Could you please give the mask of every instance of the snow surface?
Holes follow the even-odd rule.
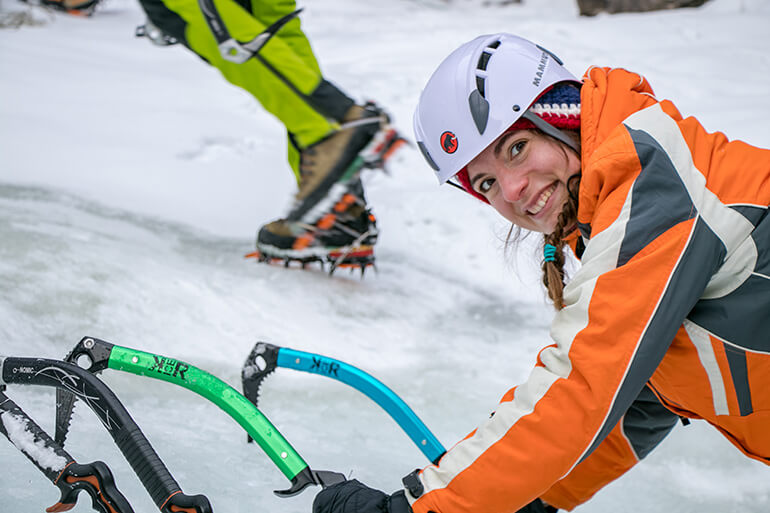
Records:
[[[43,26],[0,31],[0,355],[61,358],[85,335],[187,361],[239,387],[240,365],[258,340],[337,357],[370,372],[402,396],[447,447],[484,420],[506,390],[527,377],[538,349],[547,343],[551,309],[545,302],[526,241],[517,259],[502,252],[507,226],[491,210],[450,188],[439,188],[416,149],[406,148],[391,166],[391,176],[371,173],[365,181],[382,232],[377,248],[378,272],[365,278],[267,266],[244,260],[259,225],[284,213],[295,188],[285,160],[284,129],[245,92],[226,83],[218,73],[182,47],[158,48],[132,34],[145,17],[134,0],[109,0],[90,20],[55,15]],[[455,47],[481,33],[512,31],[535,40],[559,55],[576,75],[592,64],[625,67],[646,75],[660,98],[672,98],[685,115],[695,115],[709,128],[759,146],[770,147],[768,98],[770,2],[763,0],[713,0],[698,9],[580,18],[573,0],[529,0],[522,5],[482,6],[482,0],[365,2],[353,0],[316,0],[304,4],[303,23],[327,77],[358,99],[375,99],[390,110],[398,128],[411,137],[411,117],[419,92],[437,63]],[[309,512],[314,492],[281,501],[270,492],[288,483],[232,419],[198,396],[169,384],[108,370],[102,377],[118,394],[187,494],[206,493],[217,512]],[[386,414],[358,392],[320,377],[280,369],[263,384],[261,408],[313,468],[342,471],[384,491],[398,489],[401,477],[426,461]],[[770,469],[745,457],[706,423],[698,422],[676,430],[643,462],[576,512],[654,511],[759,513],[770,510]],[[80,462],[104,460],[137,513],[157,510],[99,422],[83,403],[78,403],[66,449]],[[58,491],[9,443],[0,442],[2,512],[36,512],[58,500]],[[7,393],[53,433],[53,389],[11,386]],[[92,511],[85,497],[74,511]],[[3,0],[4,11],[20,5]]]
[[[34,433],[28,430],[26,422],[22,417],[9,412],[4,412],[0,414],[0,419],[11,443],[25,453],[42,467],[48,469],[53,472],[60,472],[67,464],[69,460],[57,454],[41,440],[36,439]]]

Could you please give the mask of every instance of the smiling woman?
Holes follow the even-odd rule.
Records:
[[[461,173],[467,173],[469,186],[485,199],[508,220],[524,229],[547,233],[553,232],[560,212],[568,197],[567,186],[569,179],[580,172],[580,160],[576,153],[567,149],[560,143],[537,131],[515,128],[504,134],[472,160]]]
[[[679,418],[706,419],[749,457],[770,465],[770,396],[766,393],[770,362],[770,215],[770,152],[706,131],[695,118],[683,118],[670,100],[658,101],[645,78],[628,70],[593,67],[578,81],[554,54],[511,33],[477,37],[448,55],[423,89],[413,122],[419,147],[441,183],[451,182],[494,208],[516,227],[544,234],[543,279],[558,312],[551,326],[552,342],[540,351],[529,379],[505,394],[494,415],[452,448],[437,463],[404,477],[405,490],[389,496],[358,483],[342,484],[320,493],[314,513],[394,513],[541,512],[575,508],[638,463],[666,437]],[[581,261],[581,267],[565,287],[563,265],[568,246]],[[446,144],[446,133],[454,134],[451,146]]]

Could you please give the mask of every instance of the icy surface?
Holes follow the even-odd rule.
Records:
[[[24,452],[42,467],[53,472],[58,472],[62,470],[68,462],[64,457],[56,454],[52,448],[46,446],[42,440],[36,440],[34,434],[28,430],[23,418],[8,412],[0,413],[0,419],[10,440],[19,450]]]
[[[507,228],[490,209],[450,188],[439,188],[415,147],[407,147],[391,165],[391,177],[371,173],[365,180],[382,235],[377,247],[378,271],[364,278],[260,265],[245,259],[259,225],[283,214],[295,189],[286,163],[283,128],[247,95],[182,47],[157,48],[132,33],[145,18],[134,0],[109,0],[90,20],[54,15],[46,25],[0,32],[0,355],[62,358],[83,335],[188,361],[240,388],[240,366],[259,339],[344,360],[372,374],[404,398],[446,447],[452,445],[488,416],[506,390],[527,377],[538,349],[547,344],[551,308],[545,303],[526,241],[516,262],[502,253]],[[374,99],[389,109],[398,128],[411,137],[411,117],[419,92],[438,62],[455,47],[481,33],[508,30],[534,39],[560,56],[577,76],[590,65],[620,66],[645,74],[660,98],[672,98],[684,115],[696,115],[709,129],[770,148],[770,57],[767,52],[770,5],[766,0],[712,0],[701,8],[580,19],[574,0],[530,0],[521,5],[482,7],[483,0],[366,2],[358,0],[315,0],[306,4],[301,18],[327,77],[358,99]],[[122,400],[186,493],[206,493],[218,513],[309,512],[314,490],[284,501],[271,492],[288,486],[286,480],[233,420],[197,395],[166,383],[108,370],[102,376]],[[279,369],[262,384],[260,407],[313,468],[340,471],[387,491],[398,489],[402,476],[427,462],[387,415],[361,394],[320,376]],[[709,425],[678,427],[645,462],[602,491],[577,512],[670,511],[685,513],[770,512],[770,468],[745,457]],[[137,513],[157,510],[98,419],[79,401],[66,448],[80,462],[105,461]],[[58,499],[58,492],[13,446],[0,440],[1,511],[36,512]],[[8,393],[52,434],[55,397],[52,389],[11,386]],[[74,511],[91,511],[87,498]]]

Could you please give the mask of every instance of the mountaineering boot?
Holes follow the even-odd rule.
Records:
[[[331,263],[330,273],[339,267],[361,268],[362,272],[368,266],[374,264],[373,248],[377,240],[378,233],[374,216],[366,205],[360,180],[356,180],[351,186],[349,191],[325,214],[319,218],[315,224],[310,224],[282,219],[271,222],[260,229],[257,239],[257,252],[251,255],[264,262],[282,262],[287,266],[292,262],[299,262],[303,267],[309,262]]]
[[[299,167],[300,177],[299,190],[295,196],[294,201],[286,220],[310,223],[314,223],[336,203],[347,191],[347,185],[355,180],[364,167],[383,167],[384,162],[403,140],[389,124],[389,120],[384,111],[371,102],[364,105],[353,105],[347,112],[338,129],[320,141],[301,150]]]
[[[374,263],[373,247],[377,239],[376,221],[367,205],[359,173],[365,168],[384,168],[386,162],[405,141],[389,123],[387,115],[372,102],[363,106],[355,105],[349,109],[339,129],[324,139],[300,152],[300,186],[293,205],[286,218],[276,220],[262,227],[257,235],[257,251],[248,255],[270,263],[282,262],[287,266],[292,262],[298,262],[304,267],[308,262],[332,263],[331,273],[338,267],[357,267],[363,270]]]

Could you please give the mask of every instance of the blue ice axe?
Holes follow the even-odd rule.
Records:
[[[259,390],[263,380],[278,367],[291,369],[316,374],[338,380],[354,388],[374,401],[392,417],[432,464],[437,463],[446,450],[433,434],[414,412],[400,397],[381,382],[369,374],[345,362],[317,354],[300,351],[263,342],[258,342],[251,351],[242,369],[242,383],[245,397],[258,406]]]

